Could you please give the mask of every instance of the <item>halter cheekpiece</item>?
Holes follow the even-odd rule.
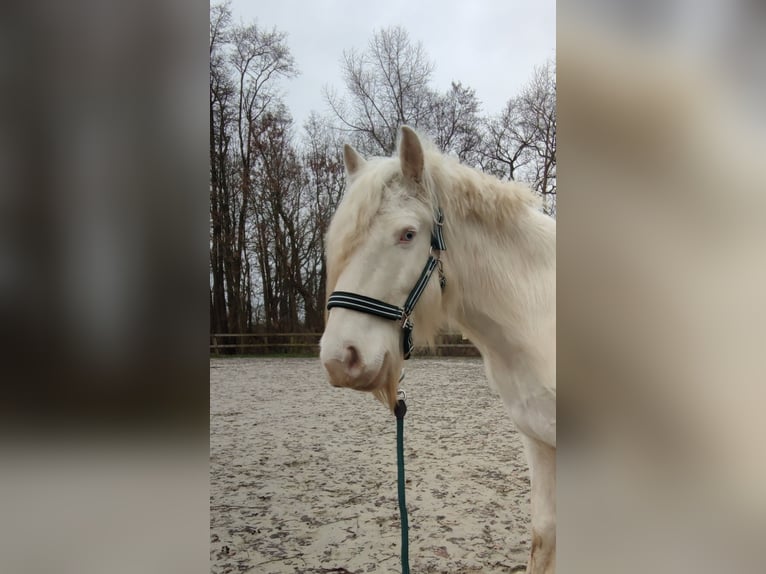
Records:
[[[431,234],[431,247],[427,261],[418,280],[408,296],[403,306],[399,307],[367,296],[341,291],[335,291],[328,297],[327,310],[339,307],[373,315],[392,321],[401,321],[403,332],[403,355],[405,360],[410,358],[413,346],[412,339],[413,322],[411,316],[415,306],[425,289],[434,270],[438,267],[439,280],[441,289],[445,288],[446,282],[440,258],[441,252],[446,250],[442,233],[443,221],[443,214],[440,208],[437,208],[434,219],[434,223]]]

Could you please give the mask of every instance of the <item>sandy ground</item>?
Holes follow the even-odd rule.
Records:
[[[211,359],[210,399],[211,569],[213,573],[246,572],[281,573],[400,573],[400,536],[396,486],[395,418],[370,395],[329,386],[317,359],[247,359]],[[521,443],[496,394],[489,388],[480,359],[413,359],[407,363],[406,389],[408,410],[405,420],[405,457],[410,533],[410,562],[412,573],[511,572],[525,563],[529,546],[529,479]]]

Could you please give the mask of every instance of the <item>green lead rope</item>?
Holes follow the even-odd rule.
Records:
[[[395,414],[397,421],[397,440],[398,500],[401,523],[401,552],[402,574],[409,574],[408,529],[408,521],[406,505],[405,492],[404,456],[403,437],[403,426],[404,418],[407,408],[403,398],[398,400],[395,409]]]

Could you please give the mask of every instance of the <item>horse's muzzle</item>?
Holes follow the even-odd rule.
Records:
[[[379,375],[384,365],[367,365],[363,360],[358,350],[352,346],[347,346],[343,350],[341,355],[323,359],[323,365],[328,374],[331,385],[338,387],[344,387],[362,391],[371,391],[377,386]]]

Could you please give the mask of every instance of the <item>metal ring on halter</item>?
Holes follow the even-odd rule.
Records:
[[[397,392],[397,399],[399,400],[406,401],[406,392],[402,389],[398,389]]]

